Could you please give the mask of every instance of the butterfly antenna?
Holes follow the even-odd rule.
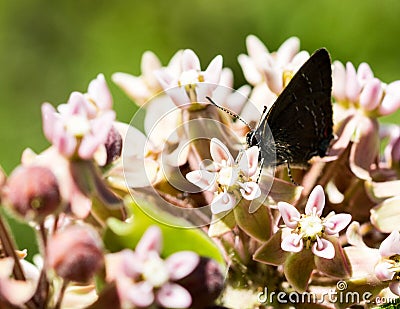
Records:
[[[213,101],[210,97],[206,96],[206,100],[207,98],[210,102],[212,104],[221,110],[244,123],[248,128],[252,129],[248,123],[241,117],[228,109],[225,108],[219,105]]]
[[[263,166],[264,164],[264,158],[262,158],[261,161],[260,165],[260,169],[256,182],[258,184],[260,180]]]
[[[286,161],[287,165],[288,173],[289,178],[294,185],[299,186],[300,186],[300,184],[296,182],[292,176],[290,165],[288,161]]]

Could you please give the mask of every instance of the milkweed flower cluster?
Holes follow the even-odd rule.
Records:
[[[400,212],[400,125],[382,124],[378,118],[400,111],[400,80],[386,83],[375,77],[370,66],[363,62],[357,68],[350,62],[333,61],[332,88],[333,129],[335,136],[325,157],[315,157],[301,166],[274,166],[260,158],[260,148],[244,146],[247,132],[254,128],[311,54],[300,49],[300,40],[295,37],[287,39],[277,51],[270,51],[259,38],[251,34],[246,40],[247,54],[239,54],[238,61],[247,82],[235,91],[233,70],[223,66],[223,56],[217,55],[205,66],[193,50],[179,50],[165,66],[152,51],[144,52],[141,61],[141,75],[116,72],[111,78],[140,108],[129,124],[116,120],[113,98],[104,75],[100,74],[90,82],[86,93],[73,92],[66,103],[55,106],[49,103],[42,104],[43,133],[51,145],[38,154],[27,148],[21,156],[21,164],[8,176],[0,168],[0,202],[8,210],[0,212],[0,308],[199,308],[260,308],[258,293],[261,286],[277,293],[314,292],[323,303],[297,305],[329,308],[359,305],[354,298],[335,305],[324,298],[339,282],[346,283],[348,293],[370,293],[371,297],[399,297],[400,255],[399,219]],[[10,215],[32,226],[38,244],[36,256],[19,250],[5,219]],[[274,307],[283,305],[270,298],[263,305]],[[299,106],[297,118],[305,113]],[[313,120],[329,123],[322,117]]]

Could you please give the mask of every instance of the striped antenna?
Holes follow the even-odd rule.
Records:
[[[212,104],[221,110],[244,123],[251,131],[252,129],[248,123],[241,117],[233,112],[215,103],[210,97],[206,96],[206,99],[210,101],[211,105]]]

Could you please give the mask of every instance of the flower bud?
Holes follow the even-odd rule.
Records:
[[[59,276],[66,280],[79,282],[83,283],[89,281],[98,270],[102,267],[104,260],[101,245],[101,240],[95,231],[88,227],[80,226],[71,226],[55,234],[48,242],[47,250],[48,266],[54,269]]]
[[[48,215],[54,213],[58,208],[60,206],[61,200],[59,188],[57,180],[53,173],[47,167],[33,166],[20,166],[13,171],[7,182],[5,190],[5,200],[16,212],[23,216],[28,220],[33,220],[40,222]]]
[[[222,291],[224,284],[224,279],[220,267],[216,261],[205,257],[201,257],[200,261],[196,268],[187,276],[177,281],[177,283],[188,290],[192,297],[192,303],[191,308],[195,309],[198,308],[205,308],[214,304],[214,302]]]
[[[115,127],[112,127],[109,132],[105,144],[106,152],[107,154],[106,165],[111,163],[119,157],[121,156],[122,148],[122,137]]]

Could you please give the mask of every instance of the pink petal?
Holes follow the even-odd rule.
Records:
[[[164,69],[154,70],[154,74],[159,82],[161,86],[164,90],[168,89],[168,88],[177,86],[177,82],[176,78],[169,73],[168,70]]]
[[[181,74],[182,70],[181,66],[182,60],[182,56],[183,52],[182,50],[178,50],[172,57],[169,62],[167,66],[167,70],[169,71],[172,76],[178,76]]]
[[[259,147],[255,146],[253,146],[245,151],[241,157],[239,162],[238,164],[240,168],[245,174],[246,176],[251,177],[256,173],[258,167]]]
[[[385,92],[386,92],[384,97],[379,107],[379,111],[381,115],[388,115],[393,113],[399,109],[400,107],[400,81],[396,81],[391,83],[386,87]]]
[[[176,106],[183,109],[184,108],[190,107],[192,103],[186,92],[184,87],[174,87],[166,90],[167,95],[168,95]]]
[[[110,253],[105,255],[105,260],[106,278],[107,282],[111,282],[116,281],[123,276],[127,276],[131,278],[134,278],[140,274],[133,266],[137,264],[132,262],[137,260],[133,251],[128,249],[123,250],[116,253]]]
[[[282,65],[288,64],[299,51],[300,47],[300,42],[299,38],[295,37],[291,37],[285,41],[279,48],[277,51],[278,59],[279,63]]]
[[[53,130],[54,130],[52,141],[53,145],[57,148],[60,153],[67,157],[69,157],[74,154],[77,144],[76,138],[67,132],[65,130],[62,123],[58,122]]]
[[[351,214],[346,214],[342,213],[344,214],[337,214],[328,217],[324,225],[325,229],[325,233],[328,235],[334,235],[338,233],[344,229],[350,222],[352,218]]]
[[[152,96],[152,94],[145,83],[142,78],[137,77],[130,74],[118,72],[112,75],[112,81],[122,89],[128,96],[134,100],[139,100],[143,101]]]
[[[78,153],[81,158],[85,159],[89,159],[93,158],[93,156],[98,147],[106,142],[108,134],[111,129],[113,122],[115,118],[115,111],[109,110],[104,112],[99,116],[91,121],[91,133],[84,136],[81,142]]]
[[[8,277],[12,274],[14,265],[14,261],[12,257],[6,257],[0,259],[0,279],[8,279]]]
[[[352,102],[357,102],[360,94],[361,88],[361,86],[357,78],[356,70],[351,62],[347,62],[346,67],[346,95],[348,99]]]
[[[7,301],[16,306],[21,307],[34,295],[36,289],[36,285],[29,281],[19,281],[9,278],[11,279],[3,279],[0,281],[1,289],[1,296],[4,297]]]
[[[382,97],[383,91],[380,80],[376,78],[372,78],[374,79],[369,80],[364,87],[360,95],[359,102],[361,107],[362,106],[366,111],[371,111],[378,107]]]
[[[186,289],[181,286],[177,284],[171,283],[167,283],[162,286],[156,293],[156,300],[159,304],[165,308],[188,308],[192,302],[192,298],[190,294]]]
[[[261,195],[261,190],[259,186],[256,182],[245,182],[245,183],[241,185],[240,191],[244,199],[245,198],[247,200],[253,200],[257,198]]]
[[[210,144],[210,150],[211,156],[213,160],[214,161],[219,164],[223,164],[224,161],[228,166],[232,166],[234,164],[234,160],[228,149],[220,140],[216,138],[212,138]]]
[[[91,199],[87,197],[77,188],[76,188],[74,184],[72,189],[69,196],[68,196],[71,207],[71,210],[74,215],[78,218],[82,219],[87,217],[91,209],[92,203]]]
[[[205,72],[204,71],[205,82],[209,83],[218,84],[220,81],[221,74],[223,62],[223,59],[221,55],[218,55],[211,61],[207,68]]]
[[[278,94],[282,91],[283,87],[283,85],[282,72],[278,69],[277,68],[266,65],[264,67],[263,65],[263,70],[264,76],[267,82],[268,86],[274,93]]]
[[[282,239],[282,241],[281,246],[282,250],[290,252],[300,252],[303,248],[303,240],[301,236],[301,235],[296,234],[292,233]]]
[[[204,170],[196,170],[190,172],[186,174],[186,179],[197,186],[203,190],[205,190],[212,191],[214,186],[217,175],[216,173],[211,172]]]
[[[223,88],[230,88],[229,91],[231,91],[231,89],[234,85],[233,76],[233,71],[229,68],[223,68],[221,72],[221,74],[219,84]],[[217,101],[218,103],[218,100]]]
[[[400,296],[400,282],[398,281],[393,281],[395,282],[390,282],[389,287],[392,293],[396,294],[396,295]]]
[[[191,251],[180,251],[169,256],[165,261],[167,267],[169,271],[169,276],[171,280],[178,280],[183,278],[190,274],[196,268],[200,261],[199,255]]]
[[[369,80],[374,78],[374,75],[370,67],[367,63],[364,62],[360,64],[357,70],[357,76],[359,81],[363,83]]]
[[[393,231],[381,244],[379,250],[381,256],[385,257],[389,257],[393,255],[400,254],[400,233],[397,231]]]
[[[247,101],[252,89],[249,85],[244,85],[229,95],[226,100],[226,107],[227,107],[232,111],[238,115]]]
[[[223,212],[228,211],[234,208],[236,201],[234,197],[230,194],[225,192],[221,192],[223,193],[219,193],[216,197],[215,196],[211,203],[211,211],[213,214],[217,214]]]
[[[68,116],[75,115],[79,115],[86,116],[91,115],[91,116],[95,115],[96,111],[95,107],[87,102],[86,98],[85,97],[82,93],[78,92],[72,92],[68,100],[68,104],[67,114]]]
[[[382,281],[392,280],[395,274],[395,271],[389,269],[392,267],[392,264],[391,264],[387,262],[381,262],[377,264],[375,268],[375,274],[378,279]]]
[[[262,76],[255,65],[255,64],[249,56],[242,54],[238,56],[238,61],[241,67],[246,80],[252,85],[256,85],[261,83],[263,78]]]
[[[337,101],[342,102],[346,100],[346,71],[344,65],[339,61],[334,61],[333,64],[332,80],[333,82],[332,89],[332,93],[336,100]]]
[[[323,258],[328,259],[333,259],[335,255],[335,250],[333,244],[329,241],[325,239],[317,237],[317,240],[312,247],[312,252],[316,255]]]
[[[183,51],[182,58],[182,70],[185,71],[194,70],[199,71],[201,70],[199,58],[197,56],[194,52],[194,51],[190,49],[187,49]]]
[[[246,45],[249,56],[253,58],[257,58],[261,55],[265,53],[269,53],[268,49],[260,39],[254,35],[248,35],[246,38]]]
[[[278,208],[286,226],[292,229],[296,228],[298,224],[298,220],[300,220],[300,214],[296,208],[290,204],[285,202],[278,202]]]
[[[325,205],[325,194],[323,189],[322,186],[318,185],[311,192],[306,205],[305,210],[305,214],[310,215],[315,214],[319,216],[321,216]]]
[[[289,67],[295,72],[297,72],[304,63],[310,58],[310,54],[306,51],[300,51],[294,56],[290,63],[290,65]]]
[[[206,81],[207,82],[201,82],[196,84],[196,92],[197,102],[200,103],[204,103],[209,104],[209,102],[206,98],[208,95],[208,97],[212,96],[213,91],[218,87],[218,84],[216,83],[210,83]]]
[[[149,253],[153,251],[160,253],[162,245],[162,235],[161,230],[158,226],[154,225],[148,228],[143,235],[137,245],[135,249],[135,253],[137,253],[140,258],[146,258],[148,254]]]
[[[144,78],[148,86],[153,89],[158,89],[160,86],[158,81],[154,74],[154,71],[159,69],[163,66],[162,65],[160,61],[156,55],[153,52],[149,51],[145,51],[142,56],[141,63],[141,69],[142,75]]]
[[[153,287],[149,283],[145,282],[138,282],[140,283],[135,283],[128,285],[118,287],[118,291],[124,305],[124,299],[129,305],[133,304],[135,308],[136,307],[148,307],[154,302],[155,296],[154,298]]]
[[[52,140],[54,133],[54,127],[55,123],[59,117],[56,112],[55,108],[49,103],[43,103],[41,107],[42,114],[43,130],[46,138],[50,141]]]
[[[89,96],[93,99],[100,110],[108,110],[112,108],[113,100],[109,89],[106,82],[105,78],[103,74],[98,74],[97,78],[91,81],[88,87],[88,92]]]

